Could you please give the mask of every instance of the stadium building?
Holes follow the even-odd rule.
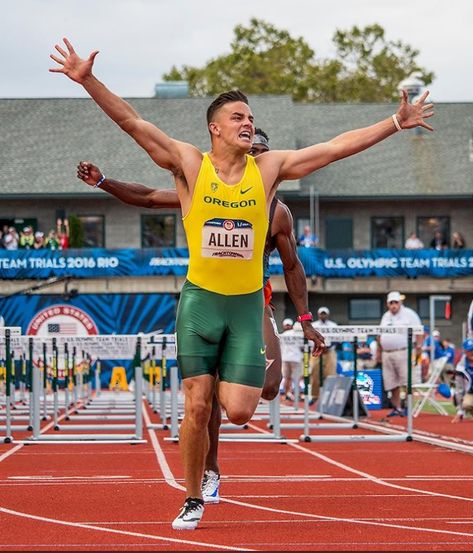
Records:
[[[0,116],[2,120],[0,190],[0,227],[14,225],[19,231],[27,224],[46,233],[55,226],[57,217],[75,219],[81,227],[83,248],[65,261],[58,260],[65,252],[49,252],[43,259],[25,262],[30,252],[0,252],[1,312],[7,324],[18,324],[22,309],[29,323],[50,305],[76,306],[89,315],[88,305],[96,304],[99,332],[124,332],[112,325],[118,323],[117,312],[121,310],[130,332],[149,331],[156,326],[172,332],[176,302],[184,278],[186,242],[178,210],[155,211],[127,206],[99,189],[90,188],[76,178],[76,166],[80,160],[93,161],[109,177],[159,188],[173,188],[171,175],[159,167],[89,99],[1,99]],[[443,299],[435,304],[435,324],[445,336],[460,344],[473,291],[473,103],[441,103],[436,105],[433,134],[419,129],[400,132],[367,151],[335,163],[302,180],[282,183],[278,195],[292,210],[296,237],[308,224],[320,240],[315,248],[299,248],[306,270],[310,307],[314,313],[321,304],[331,307],[331,318],[340,324],[377,324],[385,310],[386,292],[397,289],[406,295],[406,304],[417,311],[427,325],[429,321],[429,298],[433,295],[452,297],[447,309]],[[269,134],[271,149],[296,149],[327,140],[347,130],[367,126],[396,112],[396,104],[296,104],[287,96],[260,96],[250,98],[256,122]],[[144,98],[128,100],[142,117],[158,125],[171,136],[189,142],[206,151],[210,144],[204,116],[210,99],[194,98]],[[277,319],[295,315],[282,274],[272,276]],[[429,246],[436,229],[440,229],[450,246],[453,231],[460,231],[466,240],[466,249],[437,251]],[[404,249],[405,240],[413,230],[423,242],[426,249],[410,251]],[[159,275],[139,267],[161,267]],[[276,259],[274,272],[281,272]]]

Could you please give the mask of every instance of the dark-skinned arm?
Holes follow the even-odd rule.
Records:
[[[274,236],[275,243],[281,259],[283,266],[285,280],[288,292],[298,314],[301,315],[308,312],[308,297],[305,272],[301,262],[297,255],[297,250],[296,241],[293,232],[293,218],[288,208],[279,201],[275,211],[273,222],[276,232]],[[321,355],[325,349],[325,344],[323,336],[313,327],[310,321],[304,321],[301,323],[305,338],[314,342],[313,356]]]
[[[152,208],[179,208],[180,205],[177,193],[174,189],[157,190],[142,184],[119,181],[112,179],[105,178],[100,184],[100,188],[105,191],[114,196],[123,202],[137,207]],[[93,188],[100,181],[103,175],[99,168],[90,162],[83,161],[78,164],[77,171],[77,177]]]

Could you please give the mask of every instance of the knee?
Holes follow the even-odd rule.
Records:
[[[270,377],[269,378],[267,374],[266,377],[261,395],[262,398],[268,401],[273,400],[279,394],[279,390],[282,378],[281,374],[277,377]]]
[[[196,400],[191,402],[186,406],[185,415],[189,422],[194,425],[200,427],[205,427],[208,423],[210,418],[211,408],[211,403],[208,403],[202,400]]]
[[[226,409],[226,413],[228,418],[230,422],[236,425],[241,425],[245,424],[250,420],[253,415],[254,411],[246,407],[241,407],[237,409],[231,408]]]

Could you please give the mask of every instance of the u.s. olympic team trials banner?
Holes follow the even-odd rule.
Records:
[[[0,279],[43,279],[52,277],[68,276],[79,278],[127,276],[186,276],[188,264],[188,250],[184,248],[140,249],[103,249],[95,248],[57,251],[41,250],[24,250],[12,251],[0,250]],[[300,247],[298,252],[307,275],[331,278],[346,278],[376,276],[383,277],[408,276],[408,277],[427,276],[445,278],[473,275],[473,250],[399,250],[383,249],[340,252]],[[271,274],[282,274],[282,264],[278,254],[273,254],[270,259]]]

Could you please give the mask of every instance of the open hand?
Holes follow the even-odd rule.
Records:
[[[50,54],[50,58],[54,60],[61,67],[51,68],[48,70],[51,72],[62,73],[69,77],[73,81],[83,84],[87,77],[92,76],[92,68],[95,57],[98,53],[98,49],[94,51],[89,55],[88,59],[81,59],[76,53],[72,45],[67,38],[62,38],[67,49],[67,53],[60,45],[56,44],[55,48],[60,55]]]
[[[408,95],[406,90],[402,90],[402,98],[400,106],[396,114],[399,122],[402,128],[405,129],[413,128],[419,126],[426,128],[428,130],[433,131],[433,127],[424,121],[424,119],[434,116],[433,103],[424,103],[430,91],[425,91],[416,102],[412,103],[412,104],[408,102]]]

